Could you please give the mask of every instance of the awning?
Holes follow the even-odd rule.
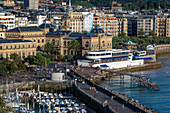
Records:
[[[139,56],[132,56],[135,57],[141,57]]]
[[[110,67],[105,64],[104,65],[100,65],[100,67]]]
[[[122,57],[118,57],[106,58],[101,58],[102,61],[107,60],[119,59],[126,58],[130,58],[127,56],[120,56]]]
[[[148,58],[141,58],[144,60],[154,60],[154,59],[150,57]]]

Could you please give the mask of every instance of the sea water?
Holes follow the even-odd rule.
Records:
[[[130,97],[138,101],[143,104],[147,107],[152,108],[156,111],[162,113],[170,113],[170,54],[166,54],[168,55],[158,57],[157,60],[157,61],[162,62],[162,67],[158,69],[155,69],[147,71],[141,71],[140,74],[142,75],[146,75],[152,82],[157,84],[160,89],[160,91],[153,91],[146,88],[140,87],[139,86],[137,83],[133,82],[131,82],[131,77],[127,76],[124,77],[124,82],[120,82],[120,76],[116,76],[101,82],[98,84],[100,85],[107,88],[109,90],[113,90],[120,93],[125,94]],[[138,73],[140,72],[136,72],[134,73]]]

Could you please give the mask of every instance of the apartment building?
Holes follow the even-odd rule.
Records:
[[[150,32],[153,31],[154,20],[153,22],[154,19],[151,17],[138,17],[137,20],[137,36],[140,36],[139,32],[142,30],[144,31],[144,35],[147,36],[149,36]]]
[[[107,20],[105,16],[103,15],[94,15],[93,18],[93,28],[96,26],[101,26],[99,27],[105,31],[103,32],[106,32],[106,28]]]
[[[31,9],[38,10],[39,0],[24,0],[24,8],[27,9]]]
[[[154,24],[155,30],[155,35],[161,37],[169,37],[170,35],[170,20],[169,16],[165,16],[161,15],[163,16],[156,16],[155,19],[155,23],[154,21],[155,26]]]
[[[24,16],[16,16],[15,19],[15,27],[23,27],[28,26],[28,18]]]
[[[3,0],[3,6],[9,6],[7,7],[11,6],[14,6],[15,4],[14,0]]]
[[[5,12],[0,12],[0,23],[1,23],[6,26],[7,26],[7,29],[11,29],[15,28],[15,15],[11,14],[13,13]]]
[[[26,58],[29,55],[34,55],[32,56],[36,55],[36,42],[33,42],[29,40],[15,39],[0,39],[0,59],[5,58],[10,58],[10,55],[14,53],[18,54],[18,56],[22,58]]]
[[[114,36],[118,36],[118,21],[116,17],[106,17],[107,22],[106,26],[106,30],[107,34]]]
[[[118,23],[118,34],[121,34],[123,31],[127,37],[128,33],[128,23],[127,18],[123,17],[117,17]]]
[[[135,18],[128,18],[128,36],[137,36],[137,19]]]

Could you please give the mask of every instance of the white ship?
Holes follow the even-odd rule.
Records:
[[[89,66],[87,65],[94,67],[98,67],[106,69],[110,69],[123,68],[133,66],[143,65],[144,63],[144,59],[133,59],[133,53],[130,52],[130,50],[115,49],[111,49],[109,50],[93,51],[87,51],[85,54],[85,56],[86,60],[79,60],[78,63],[79,67],[80,65],[85,66]]]

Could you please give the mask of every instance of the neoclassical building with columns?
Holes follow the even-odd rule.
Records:
[[[36,55],[36,42],[33,42],[29,40],[15,39],[6,39],[0,38],[0,59],[5,58],[10,58],[10,55],[14,53],[19,54],[17,55],[23,59],[27,57],[29,55],[34,55],[32,56]]]
[[[108,49],[112,49],[112,36],[105,33],[103,29],[102,29],[97,26],[88,34],[80,33],[76,32],[66,31],[59,31],[51,32],[47,33],[46,38],[46,42],[53,43],[55,48],[57,52],[57,54],[63,55],[72,54],[70,55],[75,55],[75,51],[71,50],[68,50],[69,44],[72,40],[77,40],[80,44],[81,47],[79,51],[78,50],[78,55],[80,56],[84,56],[85,52],[87,51],[104,50]]]
[[[6,34],[6,38],[9,39],[18,39],[29,40],[37,43],[37,48],[38,50],[43,49],[45,44],[46,44],[46,41],[44,31],[39,28],[40,27],[34,26],[29,26],[25,27],[17,27],[13,29],[7,31]]]

